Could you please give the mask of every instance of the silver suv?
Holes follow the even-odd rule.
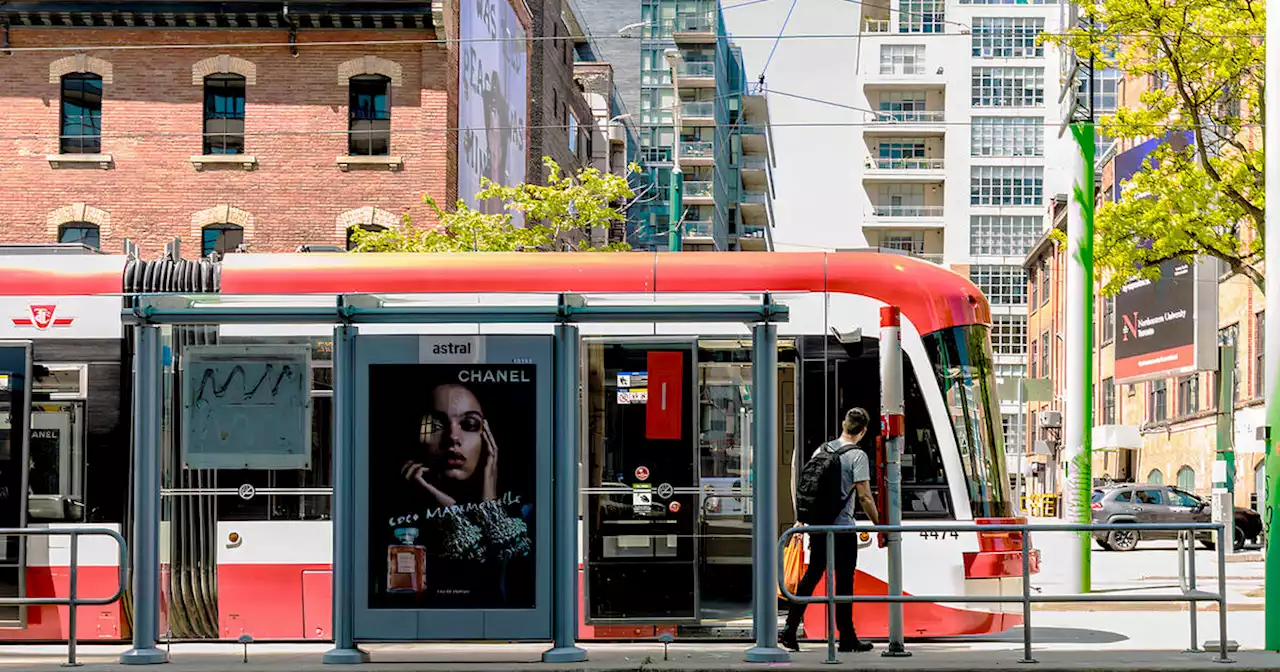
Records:
[[[1092,491],[1092,518],[1094,523],[1174,523],[1211,522],[1211,512],[1206,502],[1191,494],[1172,486],[1145,484],[1125,484]],[[1094,540],[1103,550],[1130,551],[1137,547],[1139,540],[1176,539],[1177,531],[1141,531],[1116,530],[1109,532],[1093,532]],[[1205,531],[1197,534],[1197,539],[1207,548],[1214,548],[1213,532]]]

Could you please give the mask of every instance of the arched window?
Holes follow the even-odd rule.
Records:
[[[78,221],[63,224],[58,227],[58,242],[69,244],[82,244],[94,249],[100,249],[100,230],[98,225],[87,222]]]
[[[352,76],[349,81],[349,154],[353,156],[389,156],[390,124],[390,89],[393,81],[386,75],[365,75]]]
[[[244,136],[246,79],[243,75],[230,73],[220,73],[207,76],[204,80],[204,115],[203,150],[205,155],[224,154],[243,154],[245,150]]]
[[[1194,492],[1196,485],[1196,473],[1190,466],[1182,466],[1177,473],[1177,486],[1181,489],[1188,492]]]
[[[103,88],[103,78],[98,74],[86,72],[78,72],[63,75],[61,79],[61,105],[60,152],[64,154],[97,154],[101,152],[101,119]]]
[[[353,232],[358,228],[366,231],[377,232],[385,230],[386,227],[375,224],[360,224],[349,227],[346,232],[346,250],[353,250]]]
[[[215,252],[222,254],[234,253],[244,241],[244,229],[238,225],[230,224],[213,224],[203,227],[202,232],[202,256],[207,256]]]
[[[1163,473],[1158,469],[1154,469],[1149,472],[1147,479],[1147,484],[1158,485],[1163,485]]]

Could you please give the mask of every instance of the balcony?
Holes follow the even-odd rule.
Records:
[[[770,226],[773,220],[772,194],[766,190],[754,190],[745,186],[740,195],[739,207],[744,223],[744,231],[746,226]]]
[[[680,157],[682,165],[706,166],[714,165],[715,157],[714,143],[710,141],[682,141],[680,145]]]
[[[685,220],[682,224],[681,234],[683,239],[687,242],[698,243],[712,243],[714,239],[714,222],[709,220],[695,221]]]
[[[739,245],[743,251],[768,251],[770,248],[770,237],[768,234],[768,227],[764,225],[749,224],[743,223],[739,225],[741,233],[738,238]]]
[[[688,15],[686,16],[677,16],[674,20],[672,28],[672,37],[677,44],[715,44],[717,36],[717,30],[715,18],[707,15]]]
[[[714,88],[716,84],[715,79],[715,62],[684,62],[679,64],[677,71],[677,79],[679,86],[690,88]]]
[[[771,176],[768,159],[760,156],[745,156],[741,158],[739,166],[741,183],[745,192],[771,192]]]
[[[946,132],[945,112],[941,110],[882,110],[870,119],[871,125],[863,129],[866,135],[942,135]]]
[[[868,160],[864,181],[896,181],[938,183],[945,179],[944,158],[890,158],[876,157]]]
[[[881,89],[943,90],[946,85],[945,66],[930,67],[918,62],[907,64],[896,64],[900,66],[886,69],[876,69],[863,75],[864,90],[869,91]]]
[[[869,216],[863,228],[889,228],[900,229],[923,228],[942,228],[944,223],[944,210],[942,205],[873,205]]]
[[[686,180],[683,185],[682,199],[686,205],[714,205],[714,190],[712,181],[694,181]]]
[[[685,102],[680,105],[681,126],[689,126],[693,127],[704,126],[713,126],[715,123],[715,103],[708,101],[703,102]]]

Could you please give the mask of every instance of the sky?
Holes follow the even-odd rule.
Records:
[[[846,0],[723,0],[722,5],[727,29],[742,50],[748,78],[753,82],[764,70],[776,160],[774,178],[776,193],[774,243],[777,250],[830,249],[832,238],[866,244],[860,231],[861,201],[841,196],[859,186],[852,166],[863,159],[856,127],[795,127],[787,124],[808,123],[847,123],[864,121],[862,112],[794,97],[799,95],[854,107],[856,87],[838,81],[856,72],[857,44],[853,39],[774,39],[786,22],[784,35],[856,34],[860,5]]]

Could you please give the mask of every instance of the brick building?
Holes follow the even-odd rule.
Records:
[[[351,226],[388,226],[407,216],[427,226],[435,220],[422,195],[452,204],[459,196],[458,111],[460,56],[458,3],[289,2],[242,5],[184,2],[189,11],[174,11],[175,3],[125,2],[95,11],[68,13],[52,2],[8,2],[0,7],[11,51],[0,63],[0,191],[11,196],[0,202],[0,243],[82,242],[109,251],[119,250],[126,238],[139,244],[143,254],[153,254],[174,237],[182,237],[184,252],[294,252],[300,245],[344,247]],[[533,99],[529,108],[576,119],[589,129],[592,112],[573,76],[573,42],[530,40],[528,79],[515,87]],[[563,127],[533,139],[524,131],[531,177],[541,176],[540,159],[547,152],[572,170],[590,158],[590,133],[584,128],[572,144]],[[558,0],[534,5],[550,34],[569,35]],[[528,38],[542,34],[524,0],[511,0],[509,6]],[[529,126],[550,125],[556,120],[530,115]]]
[[[535,33],[550,39],[533,40],[530,55],[530,127],[529,131],[530,143],[528,175],[531,180],[545,181],[546,170],[542,162],[544,156],[550,157],[567,173],[574,173],[591,162],[592,130],[592,110],[575,75],[578,41],[585,36],[569,4],[563,0],[528,0]]]
[[[1252,506],[1262,488],[1263,447],[1251,429],[1261,424],[1264,403],[1263,338],[1265,318],[1263,293],[1241,274],[1223,274],[1218,284],[1217,315],[1198,315],[1195,319],[1215,319],[1218,330],[1218,346],[1235,345],[1230,407],[1224,410],[1218,400],[1223,368],[1212,361],[1203,371],[1145,381],[1116,384],[1116,339],[1122,335],[1114,298],[1097,295],[1094,307],[1094,351],[1091,356],[1094,386],[1093,472],[1095,483],[1118,482],[1164,483],[1204,495],[1213,488],[1212,468],[1219,445],[1218,420],[1228,421],[1236,456],[1235,502],[1240,506]],[[1023,263],[1028,275],[1029,310],[1026,340],[1028,377],[1039,382],[1046,393],[1027,401],[1030,435],[1025,446],[1033,471],[1028,492],[1061,493],[1063,468],[1060,448],[1064,433],[1054,413],[1065,413],[1066,251],[1045,235],[1033,247]],[[1134,143],[1118,143],[1099,157],[1098,199],[1111,202],[1125,176],[1117,176],[1117,156],[1134,148]],[[1120,84],[1120,96],[1135,106],[1148,82],[1127,79]],[[1058,197],[1055,209],[1055,228],[1066,230],[1066,195]]]

